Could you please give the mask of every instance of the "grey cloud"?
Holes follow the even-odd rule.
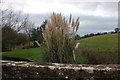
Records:
[[[99,9],[103,10],[109,14],[117,14],[118,12],[118,2],[105,2],[107,3],[104,2],[102,3],[100,3],[102,4],[98,6],[99,8]]]
[[[36,26],[40,26],[45,19],[49,19],[50,15],[51,14],[46,13],[44,14],[28,14],[30,15],[30,19],[34,22]]]
[[[117,17],[118,9],[118,2],[79,2],[77,3],[71,3],[69,4],[76,6],[81,12],[81,10],[84,11],[89,12],[90,10],[91,13],[98,10],[102,10],[103,12],[103,14],[112,15],[116,15]],[[88,12],[88,14],[89,14],[89,13]]]
[[[100,2],[82,2],[74,4],[77,6],[75,7],[77,7],[84,10],[91,10],[89,11],[93,10],[92,11],[96,10],[97,6],[101,4]]]
[[[81,23],[83,20],[84,24],[81,24],[78,32],[80,35],[84,35],[90,33],[104,32],[113,31],[117,26],[118,28],[118,22],[117,17],[101,17],[89,16],[85,17],[87,16],[82,16],[82,18]]]

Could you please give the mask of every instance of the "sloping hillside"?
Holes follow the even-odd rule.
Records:
[[[82,39],[79,41],[82,47],[87,47],[96,51],[105,52],[114,52],[118,50],[118,34],[105,34],[107,35],[102,35],[90,37]]]

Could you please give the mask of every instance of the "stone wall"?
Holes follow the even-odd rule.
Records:
[[[84,65],[78,64],[60,64],[56,63],[46,64],[36,64],[32,62],[18,61],[12,61],[0,60],[1,63],[2,61],[2,80],[7,80],[5,79],[10,80],[120,80],[120,65],[115,65],[111,64],[107,65],[92,65],[82,64]]]

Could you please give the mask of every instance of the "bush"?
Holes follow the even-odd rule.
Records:
[[[8,26],[4,26],[6,27],[2,27],[2,51],[8,51],[16,49],[16,46],[25,45],[26,42],[27,44],[27,36],[26,35],[22,33],[18,33],[14,30]]]
[[[111,52],[100,52],[94,51],[88,48],[82,48],[81,49],[80,48],[82,55],[86,57],[88,60],[90,64],[114,64],[118,63],[118,51],[114,52],[115,53]]]
[[[7,51],[11,50],[15,48],[16,43],[17,39],[16,41],[17,33],[17,32],[10,28],[11,27],[6,26],[2,28],[2,51]]]
[[[18,33],[16,38],[17,40],[16,45],[22,45],[20,44],[25,45],[25,42],[26,44],[28,40],[26,39],[28,38],[26,34],[20,33]]]
[[[68,21],[64,18],[60,15],[62,14],[57,14],[53,13],[53,15],[51,17],[50,21],[48,21],[47,26],[46,26],[44,31],[43,32],[43,36],[46,42],[47,49],[46,56],[47,61],[50,62],[66,63],[75,63],[75,56],[74,52],[75,42],[75,36],[77,29],[78,31],[79,23],[79,17],[75,22],[74,19],[71,19],[72,16],[70,15],[69,21]],[[69,31],[69,29],[72,29],[72,31]]]

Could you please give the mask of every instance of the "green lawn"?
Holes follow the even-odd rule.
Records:
[[[12,57],[17,58],[23,58],[36,62],[44,62],[44,55],[43,54],[45,50],[45,48],[41,48],[43,47],[39,48],[35,48],[25,49],[16,50],[8,52],[6,52],[2,53],[2,56]]]
[[[118,34],[107,34],[105,35],[95,36],[82,39],[79,41],[81,46],[83,47],[87,47],[92,49],[96,51],[103,52],[114,52],[118,50]]]

